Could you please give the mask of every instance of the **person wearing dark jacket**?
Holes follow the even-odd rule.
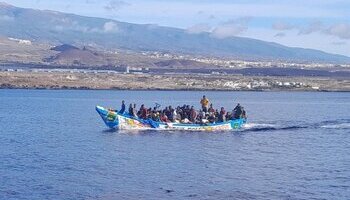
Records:
[[[134,105],[130,104],[128,109],[129,115],[133,116],[133,106]]]
[[[122,104],[121,108],[119,112],[120,114],[124,114],[126,108],[124,99],[122,102]]]
[[[241,118],[242,112],[242,108],[240,104],[238,103],[236,107],[235,106],[234,111],[235,113],[234,118],[237,119]]]

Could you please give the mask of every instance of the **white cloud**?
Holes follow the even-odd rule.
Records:
[[[112,0],[110,1],[109,1],[107,5],[104,8],[109,11],[117,11],[126,6],[129,6],[130,4],[124,1],[120,0]]]
[[[103,27],[104,32],[108,33],[112,33],[117,32],[119,31],[118,26],[115,22],[111,21],[107,22],[106,22]]]
[[[326,7],[313,5],[313,9],[304,5],[305,3],[296,4],[291,2],[287,3],[283,1],[263,3],[237,3],[214,1],[207,1],[199,3],[190,3],[183,1],[139,1],[133,4],[126,9],[120,10],[119,14],[125,17],[130,16],[135,16],[135,13],[139,13],[144,17],[154,19],[161,19],[165,17],[170,21],[170,19],[179,19],[178,24],[182,24],[179,26],[184,26],[183,24],[188,24],[199,18],[207,18],[207,16],[214,15],[219,20],[229,17],[237,17],[246,16],[248,12],[252,17],[265,17],[272,18],[276,17],[291,18],[330,18],[328,17],[337,18],[344,18],[350,15],[350,13],[340,12],[337,10]],[[199,17],[198,13],[205,13],[205,15],[201,14]]]
[[[350,23],[340,23],[330,26],[326,31],[325,29],[325,33],[329,34],[330,35],[336,36],[342,39],[350,39]]]
[[[190,34],[198,34],[207,32],[208,33],[213,37],[221,39],[232,37],[239,35],[244,32],[248,29],[248,24],[251,20],[253,18],[249,17],[239,17],[241,18],[232,19],[220,24],[215,27],[211,27],[211,26],[205,23],[197,24],[190,27],[186,29],[186,32]]]
[[[233,25],[224,25],[216,27],[213,31],[211,35],[214,37],[221,39],[232,37],[236,36],[244,32],[249,28],[245,27],[247,26],[237,25],[231,24]]]
[[[53,26],[53,30],[62,32],[65,31],[76,31],[86,33],[114,33],[119,31],[118,24],[112,21],[105,22],[105,23],[99,26],[91,26],[82,24],[76,21],[74,21],[68,18],[62,18],[59,20],[55,20],[51,22],[56,25]]]
[[[318,32],[319,33],[326,34],[337,37],[341,39],[350,39],[350,23],[337,23],[326,26],[320,21],[314,21],[304,26],[293,26],[287,23],[279,22],[274,24],[272,28],[272,29],[277,30],[283,31],[290,30],[296,30],[298,31],[298,35],[309,35],[309,34]],[[274,36],[278,36],[278,32],[277,34]]]
[[[331,41],[335,41],[334,36],[326,34],[322,32],[315,32],[311,34],[300,35],[297,29],[289,30],[285,31],[286,35],[285,37],[273,37],[276,35],[276,31],[270,28],[256,28],[250,27],[247,31],[240,35],[244,37],[253,38],[270,42],[277,42],[277,43],[292,47],[296,47],[316,49],[328,52],[340,54],[350,56],[350,51],[349,53],[350,46],[350,42],[343,45],[330,45]]]
[[[322,31],[322,29],[324,29],[323,23],[320,21],[315,21],[310,23],[305,27],[303,27],[299,28],[299,34],[310,34],[314,32]]]
[[[349,8],[350,4],[350,0],[285,0],[281,1],[273,0],[247,0],[231,1],[225,0],[209,1],[193,0],[189,1],[163,0],[152,0],[148,1],[134,0],[106,0],[102,1],[92,0],[70,1],[71,7],[69,11],[80,15],[109,18],[112,10],[119,15],[112,18],[133,23],[140,23],[147,24],[151,23],[158,24],[162,26],[169,26],[181,28],[193,27],[192,32],[199,32],[205,28],[198,26],[192,24],[208,23],[212,27],[211,31],[214,37],[214,28],[217,35],[227,37],[237,35],[254,38],[263,39],[270,41],[279,42],[291,46],[310,47],[349,55],[350,42],[344,45],[329,45],[338,38],[349,39],[349,34],[348,27],[350,16]],[[45,9],[56,10],[66,12],[66,2],[57,0],[47,1],[43,1],[34,6],[30,1],[7,0],[9,2],[21,7],[35,7],[37,9]],[[252,26],[220,24],[220,22],[234,17],[238,18],[248,13],[258,19]],[[57,24],[57,29],[71,29],[83,31],[105,33],[104,23],[95,27],[85,27],[85,24],[73,26],[74,25]],[[283,20],[287,23],[294,25],[294,29],[282,30],[273,29],[266,24],[272,24],[274,20]],[[323,20],[323,24],[319,24],[312,22],[306,25],[298,25],[314,19],[319,19]],[[262,33],[252,31],[259,28],[265,29],[264,36]],[[286,33],[286,37],[274,37],[280,32]],[[107,25],[108,31],[114,25]],[[266,28],[269,31],[267,37]],[[212,16],[209,21],[208,16]],[[83,5],[81,2],[87,2]]]
[[[249,17],[241,17],[236,19],[230,20],[220,25],[215,28],[214,29],[211,34],[214,37],[221,39],[232,37],[239,35],[243,33],[248,30],[248,24],[251,20],[253,18]]]

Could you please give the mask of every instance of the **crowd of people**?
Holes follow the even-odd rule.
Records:
[[[198,112],[193,106],[188,105],[178,106],[173,108],[172,106],[168,106],[161,110],[159,104],[152,108],[147,108],[143,103],[138,110],[135,104],[130,104],[127,112],[125,102],[126,101],[122,101],[121,109],[117,112],[121,114],[128,115],[146,120],[151,118],[153,121],[162,122],[187,123],[201,124],[212,123],[226,122],[225,121],[243,118],[246,118],[246,112],[242,106],[238,103],[236,107],[230,112],[227,112],[223,106],[219,109],[215,109],[206,96],[202,96],[204,97],[200,100],[201,108]]]

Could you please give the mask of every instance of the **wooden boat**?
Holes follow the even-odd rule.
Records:
[[[237,119],[219,123],[195,124],[189,123],[191,124],[179,123],[172,123],[158,122],[151,119],[146,120],[131,116],[127,114],[121,114],[117,112],[106,109],[100,106],[96,106],[96,110],[102,118],[105,123],[108,127],[112,129],[135,130],[175,130],[198,131],[221,131],[238,129],[242,127],[246,123],[246,119]]]

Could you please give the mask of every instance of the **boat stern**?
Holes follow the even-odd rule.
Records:
[[[236,119],[231,121],[231,128],[234,129],[239,129],[246,123],[246,119],[240,118],[241,119]]]

